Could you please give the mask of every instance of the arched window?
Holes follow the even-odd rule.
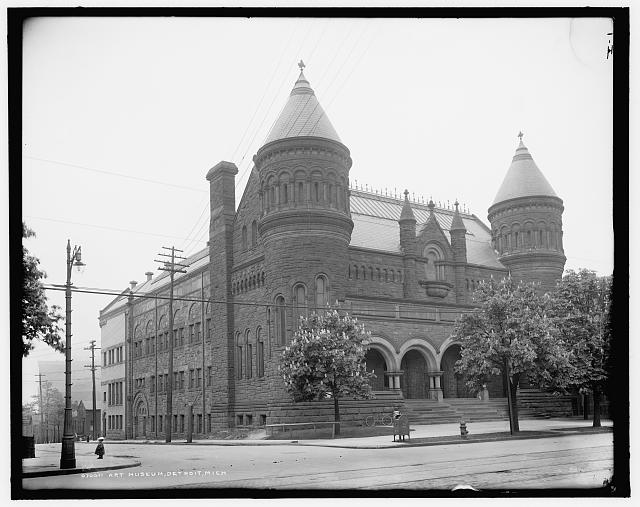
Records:
[[[294,330],[297,330],[300,324],[300,317],[302,316],[306,317],[307,313],[306,287],[302,284],[297,284],[294,288],[293,295],[294,293],[294,314],[296,318],[294,325]]]
[[[442,260],[444,256],[441,249],[436,244],[430,244],[425,247],[423,255],[426,259],[425,266],[425,274],[427,280],[442,280],[446,277],[444,271],[445,267],[441,265],[437,265],[436,262]]]
[[[359,273],[358,266],[356,265],[354,266],[355,274],[355,279],[358,280],[359,278]]]
[[[316,182],[314,184],[314,192],[315,202],[319,202],[320,198],[319,189],[319,184],[320,183]]]
[[[246,251],[248,247],[247,240],[247,229],[246,225],[242,227],[242,250],[245,251]]]
[[[286,323],[286,314],[285,301],[283,296],[278,296],[275,301],[275,335],[277,344],[282,345],[285,343]]]
[[[248,328],[245,332],[245,336],[246,358],[245,362],[246,368],[246,378],[252,378],[253,370],[252,344],[251,342],[250,331]]]
[[[243,345],[241,340],[241,336],[239,332],[236,332],[236,358],[235,356],[236,362],[236,379],[243,379]]]
[[[283,197],[282,201],[285,205],[288,201],[288,185],[285,183],[283,186]]]
[[[261,328],[259,327],[256,331],[256,361],[257,377],[264,377],[264,345]]]
[[[367,278],[366,274],[366,270],[365,266],[361,266],[363,278],[363,280],[366,280]]]
[[[251,225],[251,244],[252,248],[256,246],[257,244],[257,222],[254,220]]]
[[[316,277],[316,305],[318,314],[323,309],[325,309],[329,301],[329,297],[327,285],[327,280],[324,275],[320,275]]]

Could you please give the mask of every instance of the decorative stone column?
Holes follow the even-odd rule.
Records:
[[[443,391],[441,387],[441,377],[444,372],[442,371],[432,371],[428,372],[429,378],[429,383],[428,398],[434,400],[438,401],[442,401],[443,397]]]

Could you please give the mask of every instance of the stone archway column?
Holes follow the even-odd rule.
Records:
[[[443,375],[444,371],[428,371],[429,381],[428,398],[434,400],[438,401],[442,401],[443,397],[443,391],[441,387],[441,376]]]
[[[392,390],[400,390],[400,378],[404,371],[385,371],[385,377],[388,378],[388,388]]]

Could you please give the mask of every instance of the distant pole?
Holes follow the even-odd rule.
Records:
[[[100,348],[95,346],[96,341],[91,339],[90,343],[91,343],[90,347],[83,349],[86,350],[91,350],[91,364],[90,368],[92,373],[92,401],[93,405],[92,420],[92,440],[96,440],[96,395],[95,372],[96,368],[95,363],[95,350]]]
[[[159,256],[170,258],[170,261],[164,260],[155,260],[155,262],[159,262],[163,265],[157,269],[170,272],[169,317],[169,340],[168,363],[168,386],[167,384],[166,413],[167,422],[166,429],[166,443],[171,442],[172,434],[172,401],[173,379],[173,351],[174,347],[173,332],[173,294],[175,273],[186,273],[186,269],[189,265],[176,263],[176,258],[186,261],[186,258],[175,254],[178,252],[184,252],[174,247],[163,247],[163,249],[171,251],[171,254],[160,253]]]
[[[37,377],[39,377],[39,395],[40,429],[39,433],[40,433],[39,437],[42,443],[44,440],[43,434],[44,426],[44,412],[43,407],[42,384],[42,380],[43,374],[38,374]]]

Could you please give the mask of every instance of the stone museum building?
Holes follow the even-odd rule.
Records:
[[[182,262],[190,267],[175,276],[172,330],[169,326],[169,273],[147,274],[145,283],[134,283],[100,312],[103,362],[102,399],[103,430],[108,438],[161,438],[168,423],[177,437],[184,436],[190,423],[196,436],[227,428],[264,426],[271,423],[333,420],[333,402],[292,403],[278,371],[279,357],[296,330],[299,316],[338,303],[341,309],[357,317],[372,334],[366,358],[368,369],[375,372],[373,400],[342,402],[342,420],[357,425],[364,415],[403,406],[417,421],[457,421],[460,414],[503,415],[506,404],[501,378],[493,380],[480,401],[453,369],[461,348],[450,336],[459,313],[473,308],[472,293],[480,281],[508,276],[539,283],[542,290],[551,289],[563,273],[562,219],[563,203],[544,177],[521,138],[503,182],[488,209],[488,225],[456,204],[444,207],[411,199],[407,190],[399,197],[356,188],[350,182],[351,156],[301,71],[285,106],[253,160],[254,164],[240,203],[235,200],[237,166],[222,160],[205,174],[210,188],[210,225],[208,247]],[[173,413],[166,415],[167,390],[172,387]],[[168,371],[168,351],[173,337],[173,371]]]

